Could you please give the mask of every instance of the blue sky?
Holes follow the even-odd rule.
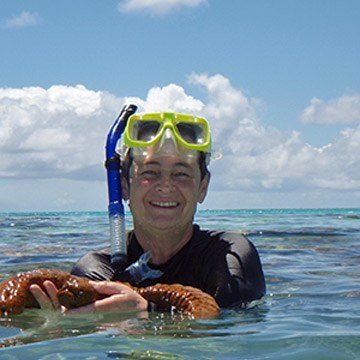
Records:
[[[106,210],[107,200],[103,159],[105,135],[123,104],[130,101],[136,102],[142,110],[170,110],[198,113],[207,117],[213,130],[213,139],[223,147],[223,158],[213,162],[211,190],[203,208],[358,207],[360,196],[360,40],[360,3],[356,0],[269,1],[169,0],[85,0],[53,2],[42,0],[13,1],[4,0],[0,16],[1,68],[0,91],[0,211]]]

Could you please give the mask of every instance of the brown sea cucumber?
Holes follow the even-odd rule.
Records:
[[[77,277],[63,271],[51,269],[39,269],[33,271],[23,272],[7,279],[0,283],[0,315],[3,316],[15,315],[23,312],[25,308],[38,308],[39,306],[29,289],[30,285],[37,284],[41,286],[45,280],[49,280],[53,282],[58,289],[58,297],[60,304],[70,309],[86,305],[93,302],[101,297],[93,288],[90,284],[88,279]],[[220,309],[214,298],[210,295],[196,288],[177,284],[156,284],[152,286],[141,288],[137,288],[126,284],[143,297],[157,307],[168,310],[172,309],[190,318],[196,319],[203,318],[213,318],[219,315]]]

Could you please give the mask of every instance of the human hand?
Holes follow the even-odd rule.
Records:
[[[43,282],[43,288],[36,284],[32,284],[29,288],[30,291],[38,303],[41,309],[46,310],[57,310],[62,308],[58,300],[57,294],[58,290],[54,283],[48,280]]]
[[[94,312],[98,311],[101,312],[124,313],[135,312],[140,312],[147,311],[148,302],[144,298],[129,287],[121,283],[109,281],[96,282],[92,281],[90,283],[98,294],[104,295],[104,298],[87,305],[73,309],[63,309],[64,314],[78,314]]]

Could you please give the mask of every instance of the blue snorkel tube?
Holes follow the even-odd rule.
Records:
[[[111,249],[111,263],[114,264],[119,263],[124,257],[126,252],[125,229],[125,213],[122,199],[121,176],[121,163],[119,154],[116,151],[117,144],[126,126],[127,120],[137,110],[137,106],[131,104],[124,106],[114,123],[107,137],[106,148],[106,159],[105,166],[107,170],[108,193],[109,201],[108,209],[110,225]]]
[[[131,104],[124,106],[114,123],[107,137],[106,148],[106,157],[105,166],[107,170],[108,193],[109,201],[108,209],[110,225],[111,249],[111,265],[122,264],[126,263],[125,215],[124,206],[122,200],[121,173],[121,160],[119,155],[116,151],[117,145],[125,129],[129,117],[136,112],[138,106]],[[143,280],[151,278],[157,278],[163,275],[161,271],[152,269],[147,265],[151,257],[150,252],[146,252],[134,263],[129,266],[125,269],[126,276],[130,277],[127,281],[133,280],[136,284]]]

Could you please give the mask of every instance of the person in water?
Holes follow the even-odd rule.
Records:
[[[74,266],[71,274],[99,281],[92,283],[98,292],[107,295],[106,299],[99,300],[89,305],[69,311],[75,313],[98,311],[126,312],[131,311],[151,311],[151,304],[125,285],[114,281],[126,281],[141,288],[157,283],[172,284],[177,283],[198,288],[212,295],[221,308],[241,308],[251,301],[262,297],[265,293],[265,281],[259,255],[254,245],[243,235],[236,232],[214,231],[203,230],[193,222],[198,203],[202,203],[206,196],[210,179],[208,167],[211,157],[211,136],[208,123],[205,118],[179,113],[147,113],[130,115],[126,126],[120,151],[122,162],[122,189],[123,199],[129,202],[129,207],[133,217],[133,229],[127,233],[127,257],[122,264],[113,264],[111,260],[110,248],[91,252],[82,257]],[[56,295],[57,288],[47,280],[44,284],[47,293],[35,284],[30,287],[41,308],[59,308]],[[151,255],[148,269],[153,276],[141,279],[133,279],[127,270],[129,265],[136,264],[145,253]]]

